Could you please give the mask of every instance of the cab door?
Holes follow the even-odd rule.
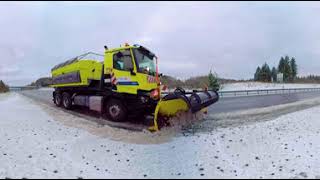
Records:
[[[139,86],[136,75],[136,71],[135,64],[132,57],[133,57],[130,49],[123,49],[125,50],[115,51],[113,54],[113,76],[111,79],[113,80],[113,84],[117,86],[117,92],[122,93],[137,94],[137,90]]]

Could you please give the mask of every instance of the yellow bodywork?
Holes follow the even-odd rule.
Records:
[[[174,116],[178,113],[181,112],[185,112],[189,110],[189,109],[188,105],[186,101],[180,98],[176,99],[166,100],[162,100],[162,98],[158,103],[155,110],[154,117],[154,126],[150,127],[149,130],[152,131],[157,131],[159,130],[158,123],[158,119],[159,115],[161,116],[170,117]]]
[[[102,69],[102,63],[95,60],[80,60],[82,61],[75,62],[52,71],[52,76],[53,78],[60,75],[71,73],[78,71],[80,71],[79,74],[80,74],[81,82],[64,84],[56,84],[50,86],[52,87],[58,87],[77,86],[88,86],[89,84],[89,79],[94,80],[99,80],[101,79]]]
[[[76,62],[61,67],[51,71],[53,78],[62,75],[78,71],[80,71],[81,82],[73,83],[63,83],[51,85],[51,87],[58,87],[81,86],[89,86],[89,80],[100,80],[101,78],[103,64],[104,66],[104,74],[109,75],[113,74],[115,78],[119,81],[124,79],[127,81],[137,83],[134,85],[128,85],[116,84],[117,87],[116,92],[120,93],[137,94],[138,90],[150,91],[156,89],[158,86],[156,82],[148,82],[148,78],[150,75],[138,72],[136,66],[136,62],[132,53],[132,49],[137,47],[131,46],[125,46],[127,47],[116,48],[105,51],[104,62],[100,62],[96,60],[88,60],[82,59]],[[133,71],[136,75],[132,75],[130,71],[118,70],[113,67],[113,58],[114,54],[122,50],[127,50],[125,49],[129,49],[131,53],[133,66],[134,67]]]
[[[150,127],[149,128],[150,131],[159,131],[158,120],[159,116],[171,117],[175,116],[180,112],[185,112],[189,111],[189,107],[186,101],[180,98],[177,99],[166,100],[162,100],[162,98],[158,103],[155,110],[154,117],[154,125]],[[208,110],[206,107],[200,110],[201,112],[206,114]]]
[[[136,82],[139,84],[137,85],[122,85],[118,84],[117,87],[117,92],[121,93],[136,94],[138,90],[150,91],[157,88],[158,87],[156,82],[150,83],[152,82],[148,82],[148,77],[149,75],[142,73],[138,72],[137,69],[135,57],[133,55],[132,49],[137,48],[133,46],[128,46],[126,47],[117,48],[110,50],[106,50],[105,53],[105,58],[104,63],[105,65],[104,70],[105,74],[110,74],[114,73],[115,76],[118,80],[125,79],[131,82]],[[133,72],[137,75],[131,75],[131,72],[127,71],[118,70],[114,68],[113,67],[113,58],[114,54],[122,50],[130,49],[131,54],[133,66]]]
[[[164,100],[166,101],[160,100],[157,106],[159,107],[158,113],[164,116],[170,117],[176,115],[178,112],[183,111],[188,111],[189,109],[188,104],[182,99],[174,99],[170,100]]]

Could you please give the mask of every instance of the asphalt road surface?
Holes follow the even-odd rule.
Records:
[[[102,125],[108,125],[112,127],[114,127],[132,130],[136,131],[140,131],[146,128],[151,121],[147,119],[139,121],[133,120],[128,120],[130,121],[124,123],[120,122],[117,122],[107,121],[103,118],[100,117],[102,116],[98,113],[93,111],[90,111],[86,108],[76,107],[78,108],[76,108],[72,110],[66,110],[62,108],[60,108],[61,110],[72,114],[95,122]],[[19,93],[31,99],[48,105],[52,107],[56,107],[52,99],[52,90],[25,90],[23,91],[16,91]]]
[[[256,108],[260,108],[273,106],[283,104],[291,103],[312,98],[320,97],[320,91],[318,92],[302,92],[287,94],[275,94],[269,95],[251,96],[233,97],[229,97],[221,98],[218,102],[214,104],[209,107],[209,114],[228,113],[241,110],[246,110]],[[73,110],[68,112],[74,115],[80,116],[89,120],[94,121],[100,124],[104,125],[108,125],[112,127],[122,128],[131,130],[140,131],[148,127],[151,121],[150,117],[143,120],[130,120],[125,123],[121,123],[117,122],[107,121],[98,114],[93,111],[89,111],[86,109],[77,108]],[[49,90],[30,90],[20,91],[18,92],[34,100],[39,101],[53,107],[55,107],[52,100],[52,90],[48,89]],[[63,111],[67,111],[62,108],[60,109]]]
[[[312,98],[319,97],[320,97],[320,91],[317,91],[313,92],[301,92],[286,94],[276,94],[268,95],[252,96],[232,97],[222,98],[215,104],[209,107],[209,113],[220,113],[231,112],[240,110],[244,110],[256,108],[260,108],[278,105],[283,104],[291,103]]]
[[[259,108],[272,106],[277,105],[290,103],[311,98],[320,97],[320,91],[316,91],[314,92],[301,92],[286,94],[276,94],[268,95],[252,96],[230,97],[221,98],[218,102],[213,105],[209,106],[209,113],[222,113],[255,108]],[[27,90],[19,92],[33,99],[46,103],[53,104],[52,99],[52,90]]]

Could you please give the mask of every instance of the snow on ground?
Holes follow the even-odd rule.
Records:
[[[223,84],[222,91],[230,91],[245,90],[249,90],[268,89],[274,89],[293,88],[320,88],[320,84],[306,84],[288,83],[271,83],[253,82],[242,82],[238,83],[231,83]]]
[[[320,106],[282,116],[274,120],[236,127],[222,128],[217,128],[210,132],[191,134],[180,134],[157,143],[136,143],[119,139],[110,138],[108,132],[104,136],[100,126],[95,126],[90,123],[83,125],[83,119],[55,109],[42,106],[18,94],[12,94],[0,95],[0,137],[0,178],[111,178],[258,178],[289,178],[298,177],[319,178],[320,172],[319,160],[320,156],[320,143],[319,139],[320,127]],[[145,133],[139,132],[130,132],[123,130],[114,130],[114,133],[125,136],[146,138]],[[158,137],[150,135],[150,139]],[[94,130],[101,132],[93,134]],[[83,127],[90,126],[91,130]]]

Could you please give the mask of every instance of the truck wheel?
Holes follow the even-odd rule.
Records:
[[[62,94],[62,103],[64,108],[67,109],[71,109],[72,103],[71,97],[70,94],[65,92],[65,93]]]
[[[114,99],[109,99],[111,100],[107,101],[105,108],[105,112],[108,119],[112,121],[118,122],[122,122],[126,120],[127,118],[127,111],[125,107],[121,102],[121,101]]]
[[[60,93],[55,93],[54,100],[54,102],[58,108],[59,107],[62,105],[62,98]]]

